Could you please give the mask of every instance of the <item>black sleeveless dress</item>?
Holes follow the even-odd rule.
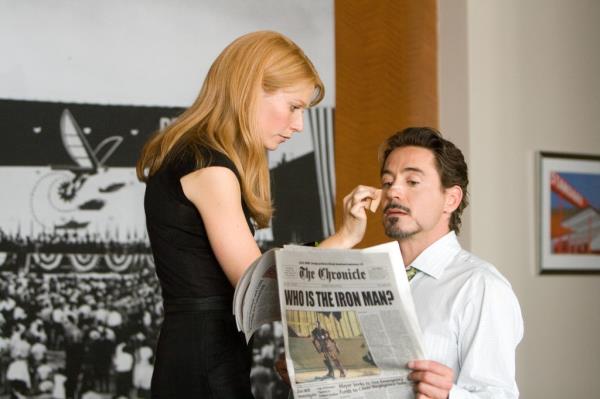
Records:
[[[148,180],[145,195],[145,208],[147,228],[156,266],[156,272],[161,285],[165,311],[165,316],[158,342],[151,390],[153,398],[252,398],[250,383],[250,354],[242,334],[237,331],[232,311],[233,288],[221,268],[210,246],[204,224],[198,210],[184,195],[180,182],[181,177],[197,169],[197,165],[191,152],[183,150],[171,158]],[[230,169],[240,178],[233,163],[221,153],[205,149],[205,159],[209,160],[207,166],[222,166]],[[240,198],[250,229],[254,232],[247,207]]]

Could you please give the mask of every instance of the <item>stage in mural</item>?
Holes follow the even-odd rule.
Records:
[[[3,193],[0,202],[0,397],[8,397],[10,390],[38,397],[79,397],[86,392],[97,392],[103,397],[148,397],[154,347],[162,318],[160,290],[146,233],[143,205],[144,186],[135,176],[135,161],[144,142],[152,133],[170,123],[183,110],[178,108],[82,104],[0,100],[0,129],[3,143],[0,147],[0,183]],[[262,249],[285,243],[318,240],[332,231],[332,109],[322,108],[308,111],[306,125],[315,144],[291,157],[290,152],[277,154],[270,164],[276,213],[271,228],[257,231],[257,239]],[[285,397],[287,390],[272,373],[272,362],[282,350],[281,324],[262,327],[254,339],[252,377],[256,387],[274,398]]]

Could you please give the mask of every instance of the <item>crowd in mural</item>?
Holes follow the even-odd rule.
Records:
[[[5,233],[0,230],[0,249],[7,252],[12,250],[17,251],[20,249],[43,252],[52,252],[63,251],[66,249],[72,249],[74,244],[79,244],[78,247],[89,252],[114,252],[119,249],[124,248],[131,252],[149,252],[149,246],[147,241],[144,237],[140,238],[133,234],[128,234],[126,242],[117,241],[116,239],[111,239],[111,234],[90,233],[80,234],[72,230],[57,230],[50,232],[43,232],[33,236],[30,235],[24,236],[18,233],[12,234]],[[112,236],[118,236],[119,232],[113,232]]]
[[[0,397],[72,398],[77,397],[148,397],[152,371],[153,351],[162,317],[162,308],[158,283],[153,269],[146,268],[135,274],[62,274],[14,272],[0,272],[0,392]],[[112,394],[100,396],[100,392]]]
[[[289,388],[275,372],[274,363],[284,353],[283,340],[283,329],[281,323],[277,322],[270,324],[265,324],[254,334],[252,340],[253,366],[251,372],[252,390],[255,398],[260,399],[272,399],[287,398],[288,394]]]
[[[148,398],[153,366],[153,352],[162,319],[162,308],[159,285],[153,269],[149,267],[134,273],[123,274],[107,273],[68,273],[0,272],[0,398],[32,397],[42,399],[85,398]],[[263,325],[253,338],[253,367],[251,376],[255,397],[268,399],[285,398],[289,389],[277,376],[273,367],[275,360],[283,351],[283,333],[280,323]]]
[[[0,229],[0,263],[4,270],[10,269],[15,270],[19,269],[24,265],[41,268],[46,271],[69,272],[73,267],[77,271],[109,271],[122,272],[152,263],[149,244],[145,237],[134,234],[127,234],[127,241],[120,241],[113,237],[119,236],[119,232],[101,234],[97,233],[78,233],[74,231],[57,231],[40,233],[35,235],[7,234]]]

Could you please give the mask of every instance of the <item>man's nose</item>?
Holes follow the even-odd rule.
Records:
[[[403,197],[405,191],[401,184],[394,182],[391,186],[387,188],[386,193],[386,197],[391,199],[395,198],[399,198]]]

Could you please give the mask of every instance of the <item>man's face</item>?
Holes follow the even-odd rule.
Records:
[[[409,146],[395,149],[391,152],[386,160],[381,177],[383,220],[386,236],[399,240],[410,238],[422,238],[428,240],[435,240],[449,231],[448,224],[451,213],[455,208],[448,207],[448,192],[441,185],[440,176],[435,166],[435,156],[428,148]]]

